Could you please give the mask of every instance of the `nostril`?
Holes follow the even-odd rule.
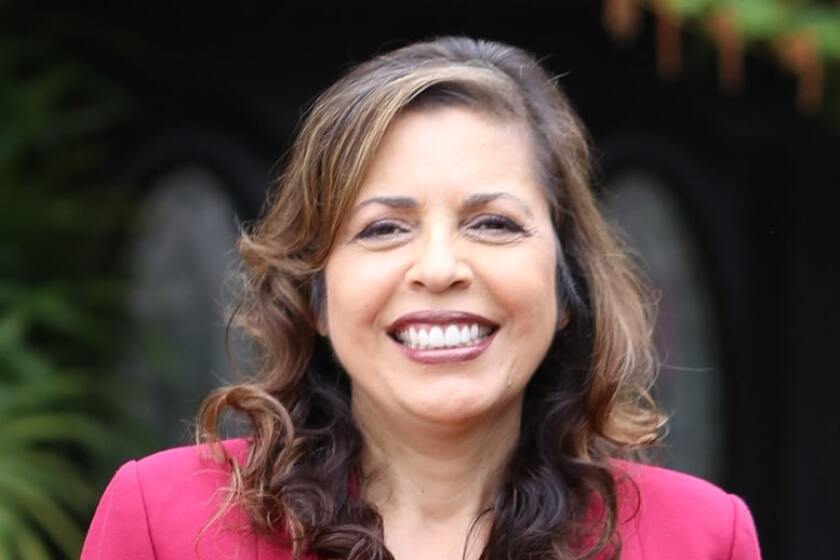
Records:
[[[441,291],[452,288],[464,288],[468,286],[473,278],[472,270],[465,262],[448,259],[444,259],[437,262],[431,262],[425,261],[417,263],[406,272],[406,281],[415,288],[424,288],[436,291]]]

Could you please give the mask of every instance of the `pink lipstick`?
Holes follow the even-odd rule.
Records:
[[[499,327],[497,323],[483,316],[468,312],[451,310],[423,310],[402,315],[389,326],[388,334],[404,355],[413,361],[430,364],[435,364],[464,361],[476,358],[484,352],[492,341]]]

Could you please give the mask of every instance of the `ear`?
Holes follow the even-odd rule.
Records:
[[[319,272],[311,281],[310,290],[310,310],[315,320],[315,325],[317,333],[324,337],[328,337],[328,328],[325,282],[323,272]]]
[[[318,311],[316,317],[316,329],[319,335],[323,337],[328,338],[328,324],[326,310],[324,304]]]
[[[556,331],[560,331],[566,328],[570,321],[570,315],[569,311],[565,308],[561,308],[558,312],[556,327]]]

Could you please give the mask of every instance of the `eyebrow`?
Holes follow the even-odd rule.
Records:
[[[504,198],[512,201],[519,205],[529,218],[534,217],[527,203],[519,198],[511,194],[503,192],[492,192],[490,193],[478,193],[470,195],[464,198],[462,202],[462,208],[468,210],[479,208],[491,202],[500,198]],[[410,197],[390,196],[377,196],[365,200],[358,204],[354,209],[354,213],[366,206],[373,204],[380,204],[391,208],[400,209],[415,209],[418,205],[416,199]]]
[[[521,199],[511,194],[503,192],[494,192],[492,193],[476,193],[465,198],[462,203],[463,208],[470,210],[481,207],[497,199],[502,198],[512,201],[521,207],[526,214],[530,218],[534,217],[527,203]]]
[[[416,208],[418,204],[416,200],[410,197],[386,196],[377,196],[364,200],[355,207],[354,212],[357,212],[364,207],[373,204],[379,204],[397,209],[409,209]]]

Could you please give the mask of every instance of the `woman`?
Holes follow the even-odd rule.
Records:
[[[647,303],[641,283],[598,213],[588,185],[589,155],[584,131],[555,83],[528,53],[504,45],[462,38],[444,38],[409,46],[362,63],[321,95],[305,118],[267,211],[239,243],[246,271],[246,292],[236,315],[258,349],[255,381],[221,390],[205,401],[199,422],[206,444],[164,452],[123,466],[105,492],[87,538],[82,558],[146,558],[561,559],[582,558],[751,560],[760,557],[753,522],[743,501],[697,479],[625,460],[655,442],[664,422],[646,392],[654,371]],[[248,438],[219,441],[217,426],[225,410],[245,413],[251,425]]]

